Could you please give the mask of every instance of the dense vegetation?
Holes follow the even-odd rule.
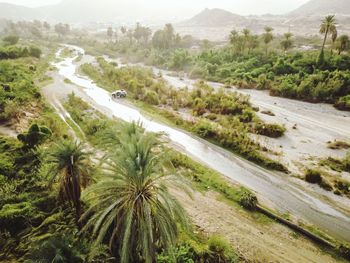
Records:
[[[250,30],[246,29],[241,32],[233,31],[230,36],[230,44],[221,48],[211,48],[208,41],[198,42],[187,36],[182,37],[175,33],[172,25],[166,25],[164,29],[154,33],[152,41],[148,41],[150,34],[145,38],[139,38],[137,32],[148,32],[145,27],[138,25],[134,31],[130,29],[126,35],[128,40],[121,37],[114,42],[110,41],[104,44],[95,41],[79,40],[80,44],[86,47],[88,51],[95,53],[100,50],[111,55],[123,57],[130,61],[142,61],[147,64],[178,71],[186,71],[190,77],[220,82],[242,88],[269,89],[271,95],[285,97],[312,102],[321,102],[332,103],[340,110],[349,110],[350,76],[350,58],[345,52],[349,51],[350,44],[349,37],[345,35],[337,37],[334,18],[328,18],[322,23],[320,32],[325,35],[322,47],[321,54],[316,50],[306,51],[292,50],[294,43],[293,34],[287,33],[282,37],[274,36],[272,28],[267,27],[262,35],[253,35]],[[331,34],[332,40],[330,45],[331,51],[327,51],[327,40]],[[195,47],[193,52],[189,47]]]
[[[179,259],[191,262],[237,262],[237,257],[228,244],[218,236],[209,238],[193,233],[186,214],[176,200],[168,191],[167,177],[173,181],[177,170],[170,170],[171,159],[164,153],[163,146],[154,135],[145,133],[142,128],[134,124],[126,125],[117,122],[107,121],[74,97],[70,98],[67,108],[74,109],[72,115],[82,126],[88,137],[97,148],[97,141],[107,154],[110,161],[103,164],[103,170],[85,143],[77,143],[69,137],[66,125],[46,106],[34,81],[40,76],[41,61],[20,58],[3,61],[1,79],[3,86],[2,106],[10,112],[9,104],[13,103],[13,111],[19,113],[3,115],[2,121],[19,122],[26,118],[31,125],[16,138],[0,137],[0,260],[15,260],[29,262],[152,262],[175,262]],[[36,114],[32,117],[19,114],[25,108],[34,107]],[[97,140],[96,132],[105,133],[104,140]],[[111,203],[115,209],[113,214],[108,214]],[[107,132],[111,130],[118,131],[116,137]],[[116,189],[121,190],[118,195],[114,195]],[[144,241],[142,247],[138,245],[140,240]],[[85,109],[88,117],[83,119]],[[134,186],[134,192],[127,191]],[[113,234],[113,228],[119,235]],[[20,127],[23,131],[25,123]],[[135,196],[140,197],[133,202]],[[89,193],[98,193],[101,188],[99,195]],[[124,208],[127,203],[129,208]]]
[[[70,96],[65,106],[74,120],[82,129],[88,141],[79,142],[70,138],[65,124],[45,105],[38,88],[34,83],[40,73],[41,62],[37,60],[41,55],[40,49],[15,46],[19,39],[13,35],[2,39],[6,45],[0,51],[0,122],[18,122],[25,117],[21,112],[32,109],[41,115],[30,119],[26,129],[15,138],[0,137],[0,260],[15,260],[29,262],[229,262],[239,262],[238,258],[228,243],[218,236],[207,237],[194,232],[185,211],[169,190],[177,185],[182,191],[191,185],[201,190],[213,189],[228,199],[254,212],[257,204],[257,197],[245,189],[231,185],[218,174],[180,154],[169,150],[159,139],[157,135],[146,133],[141,126],[107,119],[74,96]],[[157,65],[190,72],[194,76],[253,88],[269,88],[273,94],[287,96],[274,91],[274,85],[287,79],[292,83],[298,76],[301,83],[306,80],[304,95],[299,96],[299,86],[290,97],[315,101],[337,102],[340,108],[347,109],[349,102],[347,94],[347,57],[334,55],[334,59],[343,58],[333,69],[327,68],[332,59],[311,65],[314,71],[301,75],[306,66],[298,66],[299,62],[309,59],[313,61],[317,54],[274,54],[269,45],[273,38],[272,29],[266,28],[263,38],[264,52],[257,51],[259,37],[253,36],[247,31],[237,38],[253,40],[255,44],[239,52],[230,48],[219,50],[206,50],[199,54],[192,54],[182,48],[189,47],[192,40],[188,37],[183,38],[174,33],[170,25],[156,32],[150,42],[151,31],[138,24],[135,31],[123,29],[131,47],[142,52],[152,52],[153,58],[157,58]],[[141,102],[144,107],[156,108],[162,116],[202,137],[228,148],[265,167],[285,171],[282,165],[266,156],[264,151],[269,151],[250,138],[251,134],[275,137],[283,136],[285,129],[279,125],[265,123],[258,118],[247,97],[223,90],[215,91],[201,81],[194,90],[176,90],[165,85],[162,80],[155,81],[151,72],[138,68],[116,68],[114,64],[99,58],[99,67],[84,65],[81,69],[109,90],[119,87],[128,90],[135,101]],[[315,170],[308,170],[305,175],[307,181],[326,187],[321,173]],[[327,165],[349,172],[349,156],[342,160],[328,159]],[[60,38],[71,30],[68,25],[57,24],[54,29]],[[289,51],[292,37],[286,35],[282,46],[284,51]],[[324,93],[325,85],[313,90],[313,84],[324,81],[331,90]],[[349,186],[340,181],[338,190],[348,195]],[[231,65],[236,62],[247,70],[248,77]],[[266,73],[250,76],[255,65]],[[150,50],[141,48],[140,43],[153,46]],[[112,43],[114,32],[110,29],[108,34]],[[38,22],[27,25],[32,31]],[[34,34],[39,38],[40,34],[34,30]],[[226,76],[224,66],[229,68]],[[266,64],[274,68],[271,72]],[[47,29],[51,27],[47,24],[43,25]],[[257,63],[251,60],[258,57]],[[290,67],[297,70],[289,72]],[[206,72],[201,72],[203,65]]]
[[[216,91],[205,84],[200,82],[196,88],[192,90],[184,89],[180,90],[170,87],[162,80],[154,80],[155,76],[150,71],[139,68],[117,68],[114,63],[108,63],[102,58],[98,58],[99,65],[102,71],[90,64],[84,64],[81,70],[104,87],[111,91],[119,88],[127,90],[136,101],[141,101],[148,105],[155,107],[166,118],[176,124],[197,134],[203,138],[211,140],[243,156],[252,161],[268,168],[274,169],[282,171],[286,171],[285,167],[277,162],[265,156],[260,151],[267,150],[251,139],[249,134],[254,133],[272,137],[279,137],[283,135],[285,128],[275,124],[266,124],[257,117],[247,97],[239,94],[222,90]],[[186,115],[181,117],[181,112]]]

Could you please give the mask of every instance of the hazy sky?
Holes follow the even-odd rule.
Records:
[[[183,12],[187,14],[192,13],[194,14],[207,7],[210,8],[223,8],[233,12],[248,15],[246,14],[284,13],[289,11],[308,1],[309,0],[139,0],[140,3],[150,5],[155,7],[159,5],[164,8],[165,4],[169,5],[173,11]],[[5,2],[22,5],[33,7],[44,5],[52,4],[60,2],[60,0],[0,0],[0,2]],[[64,0],[67,2],[76,0]],[[180,8],[177,11],[174,7]],[[182,9],[186,5],[186,10]],[[95,0],[85,0],[88,1],[97,1]],[[118,0],[113,1],[118,2]]]

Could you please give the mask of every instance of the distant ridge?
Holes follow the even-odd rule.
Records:
[[[206,9],[201,12],[190,19],[185,21],[181,23],[181,25],[190,26],[197,26],[218,27],[232,25],[239,25],[243,24],[247,22],[247,19],[244,17],[230,12],[222,9],[214,8],[216,9]]]
[[[12,4],[8,3],[0,3],[0,18],[12,19],[17,20],[19,19],[24,20],[29,20],[36,19],[42,16],[41,12],[39,10],[22,6]]]
[[[350,17],[350,0],[310,0],[310,1],[293,11],[288,14],[290,16],[295,16],[299,17],[306,16],[324,16],[329,14],[342,15],[349,15]]]

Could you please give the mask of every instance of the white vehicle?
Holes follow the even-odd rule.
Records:
[[[127,96],[127,92],[124,90],[118,90],[112,93],[112,97],[113,99],[124,98]]]

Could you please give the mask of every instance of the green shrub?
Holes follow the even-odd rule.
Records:
[[[1,208],[0,213],[0,229],[5,230],[12,232],[17,232],[26,227],[27,220],[31,220],[39,216],[39,215],[36,209],[31,203],[27,202],[19,202],[21,203],[10,204],[6,204]]]
[[[346,111],[350,111],[350,95],[348,95],[343,97],[342,97],[338,99],[338,101],[334,104],[336,105],[334,105],[337,109]]]
[[[206,262],[221,263],[219,262],[225,263],[234,262],[237,260],[235,255],[229,243],[225,240],[219,236],[215,235],[211,237],[210,237],[208,241],[208,248],[209,252],[207,255],[209,261]]]
[[[27,132],[19,134],[17,139],[23,143],[25,147],[30,148],[28,149],[34,148],[40,144],[41,144],[46,140],[52,135],[52,133],[50,129],[44,126],[40,126],[36,124],[32,124],[28,130]]]
[[[310,183],[315,184],[320,184],[322,181],[322,176],[320,171],[311,169],[308,169],[305,173],[305,180]]]
[[[37,58],[40,58],[42,53],[41,49],[37,47],[33,46],[32,45],[29,49],[29,52],[30,56]]]
[[[338,250],[341,254],[342,255],[348,260],[350,260],[350,246],[347,244],[342,244],[338,246]]]
[[[273,138],[278,138],[284,135],[286,128],[280,125],[276,124],[257,123],[254,127],[254,129],[257,134]]]
[[[201,119],[200,121],[193,126],[193,131],[201,137],[204,138],[211,138],[215,137],[216,133],[214,126],[208,121]]]
[[[83,263],[84,261],[82,251],[79,250],[73,242],[72,238],[65,236],[56,235],[48,239],[41,242],[29,251],[29,255],[27,256],[28,260],[25,262],[30,263],[38,262],[47,263],[53,262],[62,263]]]
[[[239,201],[240,205],[246,209],[251,210],[255,210],[257,206],[258,202],[256,195],[255,195],[249,191],[243,191],[240,196]]]
[[[17,44],[19,40],[19,36],[15,35],[9,35],[2,38],[4,39],[2,39],[5,43],[7,45],[15,45]]]
[[[153,91],[146,91],[146,92],[143,99],[146,103],[148,103],[152,105],[157,105],[161,102],[159,102],[159,97],[157,93]]]

